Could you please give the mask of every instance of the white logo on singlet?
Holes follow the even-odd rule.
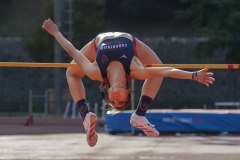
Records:
[[[121,49],[126,48],[129,46],[125,43],[120,43],[119,41],[119,43],[111,45],[110,43],[110,45],[105,43],[103,43],[100,47],[99,45],[99,50],[106,50]]]
[[[127,59],[128,57],[124,54],[119,58],[123,58]]]

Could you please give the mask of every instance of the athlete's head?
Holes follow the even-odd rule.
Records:
[[[122,110],[121,108],[122,108],[128,104],[129,100],[129,98],[130,90],[124,87],[118,86],[112,86],[108,89],[109,101],[114,108]]]
[[[131,96],[130,89],[129,89],[125,87],[115,86],[107,87],[103,85],[101,87],[102,95],[104,100],[107,105],[107,109],[110,110],[114,111],[116,113],[120,111],[121,111],[127,107],[131,99]]]
[[[127,81],[127,77],[123,66],[120,62],[116,61],[114,61],[110,63],[107,68],[107,75],[108,85],[107,87],[105,83],[104,96],[108,98],[107,99],[106,103],[109,104],[110,108],[113,108],[114,110],[118,110],[120,111],[124,109],[130,101],[130,91],[127,86],[128,86]]]

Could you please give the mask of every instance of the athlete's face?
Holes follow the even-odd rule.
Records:
[[[128,99],[129,90],[127,88],[119,87],[115,86],[117,87],[110,87],[108,91],[109,98],[109,102],[114,106],[112,107],[118,108],[122,108],[127,103]]]

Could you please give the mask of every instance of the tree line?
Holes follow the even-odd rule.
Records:
[[[117,0],[73,0],[74,12],[73,16],[74,22],[74,33],[73,42],[76,47],[80,48],[100,32],[120,30],[128,31],[128,27],[136,28],[137,32],[141,29],[139,34],[144,34],[144,28],[147,26],[162,26],[173,30],[181,26],[191,28],[194,32],[195,35],[208,37],[208,41],[200,43],[197,48],[196,54],[200,56],[209,56],[217,49],[222,49],[226,51],[226,62],[231,63],[239,63],[240,59],[240,43],[240,0],[234,0],[170,0]],[[36,61],[53,61],[53,46],[52,39],[43,31],[36,27],[36,31],[26,43],[26,47]],[[12,0],[0,0],[0,19],[11,5]],[[44,13],[48,17],[53,17],[53,7]]]

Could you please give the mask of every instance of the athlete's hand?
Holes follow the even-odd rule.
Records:
[[[210,86],[208,85],[214,84],[212,83],[216,80],[212,77],[215,75],[211,72],[208,72],[208,68],[204,68],[204,69],[194,72],[193,73],[193,80],[197,80],[196,81],[205,85],[208,87]]]
[[[55,36],[55,33],[56,35],[59,31],[57,25],[55,24],[54,23],[49,17],[47,20],[45,20],[42,26],[42,28],[46,30],[47,32],[53,36]]]

